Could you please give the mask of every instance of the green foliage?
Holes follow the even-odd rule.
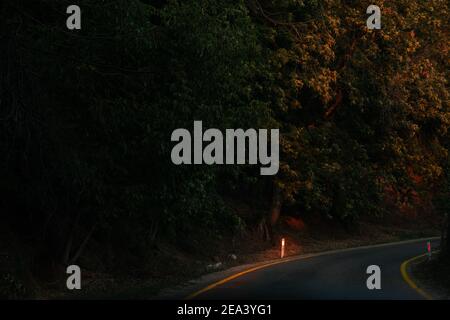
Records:
[[[396,210],[410,204],[414,195],[428,197],[443,177],[450,121],[448,101],[448,42],[446,38],[448,5],[441,1],[380,1],[383,13],[383,30],[369,32],[365,27],[365,11],[370,1],[263,0],[78,1],[83,10],[82,31],[68,32],[63,20],[66,4],[48,0],[39,0],[32,3],[6,1],[0,5],[0,26],[3,49],[0,54],[0,191],[3,195],[0,207],[10,225],[20,224],[25,234],[32,229],[30,241],[38,241],[46,254],[58,259],[75,259],[84,242],[93,234],[93,242],[133,252],[147,252],[161,239],[181,243],[200,235],[220,236],[222,232],[242,229],[245,223],[226,209],[223,194],[253,189],[262,191],[257,195],[261,201],[272,198],[266,187],[269,183],[248,167],[173,166],[170,160],[171,134],[175,128],[191,128],[194,120],[202,120],[205,126],[219,128],[280,128],[282,133],[281,173],[274,179],[282,190],[286,205],[296,207],[302,213],[332,216],[344,222],[353,222],[363,215],[389,214],[387,203],[393,197]]]
[[[2,151],[15,150],[3,159],[2,174],[10,176],[1,185],[1,191],[16,195],[3,205],[16,212],[20,203],[24,208],[21,220],[31,212],[37,233],[43,232],[55,246],[53,254],[58,259],[68,251],[69,258],[76,255],[77,249],[89,235],[92,228],[97,241],[116,244],[115,238],[121,238],[125,247],[143,252],[159,238],[178,239],[194,233],[216,235],[218,230],[233,230],[241,223],[226,208],[218,193],[219,177],[237,172],[240,168],[228,168],[223,172],[211,167],[176,167],[170,162],[171,132],[178,127],[191,128],[195,119],[201,119],[206,126],[221,128],[264,126],[269,116],[268,104],[256,98],[255,79],[264,60],[256,26],[252,22],[244,1],[168,1],[165,5],[153,6],[137,1],[113,1],[103,8],[95,1],[81,1],[83,24],[81,32],[68,32],[60,18],[60,12],[65,12],[65,5],[43,0],[28,6],[7,4],[2,14],[8,50],[2,52],[2,69],[10,71],[2,76],[2,115],[17,114],[19,118],[2,118]]]
[[[414,194],[420,194],[425,198],[433,193],[433,186],[442,179],[442,166],[448,154],[444,143],[450,120],[447,85],[448,61],[442,59],[446,49],[445,20],[441,14],[448,11],[448,6],[440,1],[425,4],[417,1],[381,2],[383,27],[379,32],[366,30],[364,14],[369,1],[345,2],[332,0],[306,6],[296,5],[297,10],[306,14],[292,18],[291,2],[266,1],[258,11],[268,29],[264,32],[272,53],[269,81],[275,116],[283,128],[283,170],[278,179],[286,198],[303,212],[319,212],[343,219],[353,219],[363,214],[386,214],[388,198],[395,198],[394,205],[397,209],[407,206],[421,206],[411,202]]]

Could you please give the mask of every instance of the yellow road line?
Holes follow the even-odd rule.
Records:
[[[244,275],[267,267],[292,261],[309,258],[307,257],[297,257],[289,259],[285,259],[257,266],[232,275],[226,278],[216,282],[198,291],[193,293],[186,298],[187,299],[189,300],[194,298],[214,288]]]
[[[409,264],[412,262],[422,258],[428,255],[427,253],[412,258],[403,262],[401,265],[400,269],[403,279],[407,282],[409,286],[417,292],[423,297],[428,300],[433,300],[433,297],[418,287],[416,283],[412,280],[408,273],[407,269]]]

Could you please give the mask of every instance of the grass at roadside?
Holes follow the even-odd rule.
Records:
[[[426,259],[421,260],[420,262],[412,266],[411,272],[419,287],[428,292],[435,299],[443,299],[447,300],[450,299],[450,257],[443,257],[437,254],[429,261]]]

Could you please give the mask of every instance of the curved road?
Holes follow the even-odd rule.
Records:
[[[401,263],[415,256],[426,253],[426,239],[413,242],[401,243],[359,248],[307,257],[263,268],[240,276],[199,294],[194,298],[199,299],[288,299],[402,299],[425,299],[403,280],[400,270]],[[381,290],[368,290],[366,284],[367,279],[366,268],[371,265],[378,265],[381,269]],[[435,239],[432,243],[434,249],[440,242]]]

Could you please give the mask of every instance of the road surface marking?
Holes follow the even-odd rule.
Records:
[[[398,245],[406,244],[411,243],[428,240],[436,240],[440,237],[427,237],[429,238],[424,238],[408,240],[390,243],[385,243],[374,245],[363,246],[351,248],[341,249],[328,251],[312,254],[300,255],[276,261],[271,262],[253,267],[234,274],[223,279],[219,281],[213,283],[202,289],[198,290],[184,298],[186,300],[194,299],[198,296],[219,286],[237,278],[249,273],[265,268],[279,264],[298,260],[302,260],[319,256],[343,252],[348,252],[366,249],[375,248]]]
[[[201,294],[214,288],[246,274],[271,266],[287,262],[298,260],[301,258],[299,257],[289,259],[285,259],[261,265],[239,272],[221,280],[210,285],[198,291],[193,293],[186,298],[187,299],[189,300],[194,298]]]
[[[428,255],[428,253],[426,253],[412,258],[403,262],[400,268],[401,273],[403,278],[408,284],[409,286],[417,292],[423,297],[428,300],[433,300],[433,297],[418,287],[414,281],[413,281],[409,275],[407,270],[408,266],[411,262],[415,261]]]

